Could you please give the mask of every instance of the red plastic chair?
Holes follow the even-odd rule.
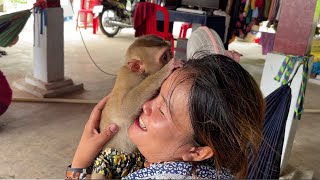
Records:
[[[76,29],[80,28],[78,24],[78,19],[80,15],[80,14],[84,14],[84,19],[83,21],[85,30],[87,28],[88,20],[88,14],[91,14],[93,18],[92,20],[93,34],[96,34],[96,32],[98,29],[99,24],[98,21],[99,17],[94,18],[93,7],[101,4],[99,0],[88,0],[89,6],[88,4],[88,9],[86,3],[88,1],[84,0],[81,0],[81,8],[78,12],[78,14],[76,20]]]
[[[179,38],[183,38],[186,39],[186,34],[188,29],[191,28],[192,28],[192,24],[190,23],[183,23],[181,26],[179,36]]]
[[[163,38],[168,41],[170,41],[172,46],[171,47],[172,53],[174,56],[174,39],[172,33],[169,33],[169,15],[168,10],[164,7],[160,7],[162,6],[153,3],[143,2],[139,2],[136,7],[134,17],[134,27],[140,26],[144,27],[143,31],[145,32],[140,32],[138,36],[152,34],[159,36]],[[164,29],[163,32],[157,30],[157,13],[158,11],[162,12],[164,18],[163,19],[164,24],[163,25]],[[139,22],[138,24],[136,23]]]

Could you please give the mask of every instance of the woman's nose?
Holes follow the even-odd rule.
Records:
[[[142,108],[145,115],[150,115],[152,111],[152,100],[148,100],[150,101],[145,102]]]

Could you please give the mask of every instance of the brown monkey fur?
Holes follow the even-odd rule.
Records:
[[[170,43],[155,35],[147,35],[139,38],[130,45],[126,53],[126,63],[122,66],[118,72],[115,84],[112,90],[108,101],[103,110],[100,125],[100,131],[107,127],[111,123],[116,123],[120,128],[113,138],[103,147],[105,148],[113,148],[125,153],[130,153],[135,151],[136,147],[129,139],[126,131],[138,116],[144,103],[155,95],[163,82],[172,72],[174,68],[182,66],[182,62],[172,58]],[[90,179],[106,179],[105,175],[93,173]]]
[[[126,63],[122,66],[118,72],[115,84],[110,95],[110,98],[104,108],[102,114],[100,125],[100,131],[111,123],[116,123],[120,128],[116,135],[106,144],[104,148],[114,148],[120,151],[128,153],[133,152],[136,148],[134,144],[132,144],[127,135],[127,130],[139,114],[144,103],[155,95],[158,90],[165,79],[172,73],[173,69],[183,64],[182,62],[177,60],[172,60],[172,54],[170,51],[170,43],[155,35],[147,35],[139,38],[130,45],[126,53]]]

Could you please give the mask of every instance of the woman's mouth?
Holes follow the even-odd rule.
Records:
[[[138,119],[136,119],[135,123],[136,121],[136,125],[138,125],[142,130],[147,131],[147,129],[144,123],[141,118],[140,116]]]

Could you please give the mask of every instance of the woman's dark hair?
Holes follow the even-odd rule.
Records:
[[[186,79],[184,80],[191,80],[191,89],[189,99],[189,112],[194,133],[194,140],[201,146],[209,146],[216,152],[212,158],[215,168],[219,169],[224,168],[228,169],[239,178],[246,178],[248,167],[249,146],[256,153],[260,144],[265,108],[264,100],[258,85],[250,74],[238,63],[228,57],[221,55],[205,55],[201,57],[197,55],[197,59],[190,59],[181,70]]]

